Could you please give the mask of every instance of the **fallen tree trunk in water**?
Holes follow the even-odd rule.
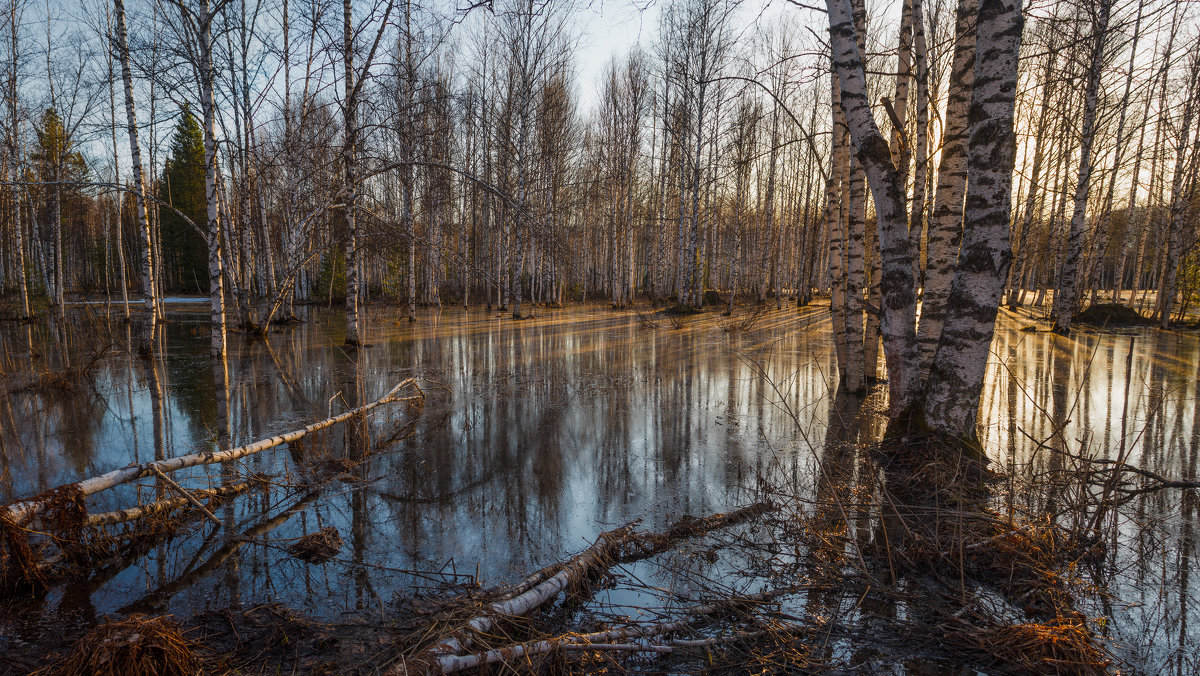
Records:
[[[83,525],[95,527],[127,522],[165,513],[191,503],[186,497],[174,497],[126,509],[94,514],[89,514]],[[217,497],[226,497],[240,493],[250,487],[251,482],[242,481],[233,484],[212,489],[192,490],[191,495],[199,499],[207,499]]]
[[[6,517],[17,525],[27,524],[36,516],[45,511],[58,493],[71,492],[83,498],[114,487],[153,475],[157,472],[167,473],[190,467],[231,461],[301,439],[306,436],[372,410],[382,405],[400,401],[409,401],[423,398],[423,394],[413,379],[406,379],[397,385],[381,398],[373,402],[292,431],[255,442],[251,444],[213,453],[209,452],[199,452],[147,463],[134,464],[94,477],[53,489],[38,496],[6,506],[0,513],[0,517]],[[412,386],[417,393],[406,397],[399,396],[406,386]]]
[[[486,633],[505,617],[524,616],[552,600],[569,587],[579,585],[590,575],[619,563],[641,559],[661,552],[683,538],[701,535],[711,530],[726,527],[760,515],[774,508],[768,503],[757,503],[735,511],[702,518],[685,517],[664,532],[639,532],[634,530],[636,522],[602,533],[590,547],[566,562],[543,569],[521,583],[504,598],[467,622],[466,626],[409,659],[401,661],[385,672],[385,676],[404,676],[421,673],[450,673],[470,666],[455,667],[471,644],[473,635]]]
[[[672,621],[617,628],[586,634],[567,634],[547,639],[526,642],[467,655],[449,655],[439,658],[432,673],[445,674],[455,673],[502,661],[548,653],[555,650],[611,650],[635,652],[640,651],[664,653],[673,651],[678,647],[697,647],[732,639],[739,640],[763,634],[759,632],[742,633],[729,637],[672,641],[665,645],[654,646],[634,643],[613,643],[632,639],[657,637],[692,628],[693,622],[690,618]],[[726,613],[748,606],[753,607],[786,593],[795,592],[797,587],[783,590],[774,590],[746,597],[736,597],[684,610],[683,614],[692,617],[703,617],[719,613]]]

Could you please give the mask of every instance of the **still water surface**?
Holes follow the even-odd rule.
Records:
[[[831,436],[862,442],[878,433],[878,420],[832,436],[830,419],[836,372],[826,308],[772,310],[746,330],[730,331],[726,320],[704,314],[677,328],[661,317],[650,327],[637,314],[593,306],[541,311],[537,319],[513,321],[498,311],[426,310],[413,326],[389,310],[372,311],[364,351],[344,350],[342,316],[314,308],[308,322],[254,341],[233,334],[225,367],[207,356],[207,313],[174,305],[155,359],[111,353],[101,361],[93,380],[64,393],[22,392],[0,399],[0,499],[18,498],[135,462],[245,443],[375,400],[403,378],[418,377],[428,401],[419,414],[401,405],[379,410],[366,425],[342,426],[294,448],[280,448],[222,467],[195,468],[183,483],[211,487],[256,473],[270,476],[273,484],[217,509],[222,528],[199,519],[137,556],[12,610],[84,624],[117,612],[191,612],[278,601],[325,619],[365,612],[384,614],[394,594],[478,574],[485,585],[511,580],[587,546],[601,530],[638,518],[653,528],[684,514],[701,515],[749,502],[758,475],[811,479]],[[1026,322],[1007,316],[1001,321],[984,395],[981,437],[1000,469],[1019,475],[1052,474],[1063,462],[1053,447],[1114,458],[1124,443],[1132,463],[1172,478],[1197,478],[1200,449],[1200,343],[1195,335],[1149,330],[1074,333],[1070,338],[1018,331]],[[1161,491],[1134,500],[1116,522],[1122,546],[1100,574],[1103,589],[1086,611],[1111,618],[1106,627],[1123,655],[1147,669],[1186,673],[1197,661],[1198,596],[1190,572],[1196,561],[1196,499],[1180,491]],[[29,365],[29,344],[50,364],[56,335],[48,327],[2,328],[4,369],[11,373]],[[294,538],[332,524],[346,544],[335,559],[321,566],[304,563],[285,552]],[[148,481],[98,495],[88,503],[92,512],[126,507],[165,491]],[[1024,510],[1054,512],[1045,495],[1030,496]],[[128,335],[119,327],[111,342],[123,349]],[[79,345],[73,360],[85,359],[87,345]]]

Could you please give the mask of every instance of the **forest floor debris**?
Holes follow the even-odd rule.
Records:
[[[186,637],[179,624],[168,616],[150,617],[138,614],[133,614],[123,619],[109,621],[99,625],[76,642],[69,656],[64,660],[35,671],[37,676],[193,676],[201,671],[202,659],[196,643]]]

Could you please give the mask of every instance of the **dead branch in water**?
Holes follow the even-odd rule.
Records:
[[[413,401],[423,399],[424,395],[413,379],[406,379],[397,385],[381,398],[373,402],[289,432],[239,447],[217,452],[200,452],[152,462],[135,464],[71,484],[72,489],[84,497],[161,472],[166,473],[190,467],[231,461],[301,439],[312,433],[332,426],[356,416],[362,415],[382,405],[402,401]],[[0,514],[17,524],[26,524],[34,517],[46,510],[53,496],[64,487],[59,487],[35,497],[6,506]],[[416,390],[416,394],[405,397],[400,396],[402,390],[410,386]]]
[[[701,647],[724,641],[749,639],[763,632],[751,632],[705,639],[669,641],[664,645],[648,645],[636,643],[614,643],[634,639],[654,638],[693,628],[696,621],[689,619],[629,626],[585,634],[567,634],[546,639],[521,643],[462,656],[443,656],[434,667],[433,673],[451,674],[493,663],[530,657],[558,650],[609,650],[635,652],[641,651],[668,653],[680,647]],[[779,596],[797,591],[796,587],[782,590],[774,590],[750,596],[730,598],[681,611],[683,615],[693,618],[702,618],[718,614],[750,610]]]
[[[730,513],[712,515],[704,518],[685,517],[664,532],[648,533],[634,530],[636,522],[602,533],[590,547],[566,562],[538,571],[511,590],[505,597],[468,621],[464,627],[410,658],[399,662],[386,672],[386,676],[400,676],[417,673],[451,673],[465,667],[456,667],[475,637],[486,633],[504,618],[524,616],[552,600],[565,590],[583,586],[588,578],[619,563],[641,559],[662,552],[683,538],[699,536],[711,530],[727,527],[761,515],[773,508],[769,503],[757,503]]]
[[[161,500],[136,507],[89,515],[83,525],[94,527],[110,525],[141,519],[168,512],[191,503],[186,497],[178,497]],[[236,495],[250,487],[253,483],[244,481],[216,488],[191,491],[191,495],[197,499],[220,498]]]

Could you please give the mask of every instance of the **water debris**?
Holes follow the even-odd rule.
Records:
[[[591,546],[571,559],[540,570],[509,590],[497,601],[483,608],[459,628],[393,666],[386,672],[387,676],[399,676],[418,673],[439,674],[452,673],[511,658],[519,659],[527,654],[514,646],[488,646],[485,639],[496,634],[496,627],[515,618],[526,616],[555,599],[564,592],[577,597],[586,595],[594,579],[601,577],[614,565],[650,557],[664,551],[683,538],[699,536],[712,530],[728,527],[763,515],[774,508],[770,503],[757,503],[728,513],[716,514],[701,518],[686,516],[663,532],[648,532],[635,530],[636,522],[602,533]],[[483,653],[468,653],[476,644],[485,643]],[[543,653],[564,642],[549,641],[543,648]]]
[[[720,306],[727,305],[728,301],[715,290],[709,289],[704,292],[703,299],[703,304],[709,306]]]
[[[667,317],[676,316],[687,316],[699,314],[703,312],[703,310],[684,304],[676,304],[678,305],[670,306],[662,311]]]
[[[288,548],[288,552],[294,557],[310,563],[323,563],[337,554],[343,546],[343,542],[337,529],[331,526],[327,526],[318,531],[302,536]]]
[[[49,584],[45,574],[38,565],[38,557],[31,548],[26,530],[18,526],[6,516],[0,514],[0,593],[11,593],[25,591],[40,593],[46,590]]]
[[[134,464],[69,485],[82,496],[87,496],[161,472],[171,472],[190,467],[231,461],[285,444],[302,438],[312,433],[364,414],[382,405],[403,401],[423,401],[424,395],[413,379],[406,379],[397,385],[381,398],[373,402],[292,431],[255,442],[248,445],[217,452],[199,452],[147,463]],[[0,510],[16,523],[23,524],[52,506],[53,491],[5,506]],[[416,392],[407,396],[401,396],[409,386]]]
[[[1041,623],[1023,623],[999,626],[974,634],[977,649],[993,658],[1009,672],[1032,674],[1057,674],[1068,673],[1082,676],[1106,674],[1112,663],[1108,656],[1097,646],[1094,637],[1083,621],[1064,619]]]

